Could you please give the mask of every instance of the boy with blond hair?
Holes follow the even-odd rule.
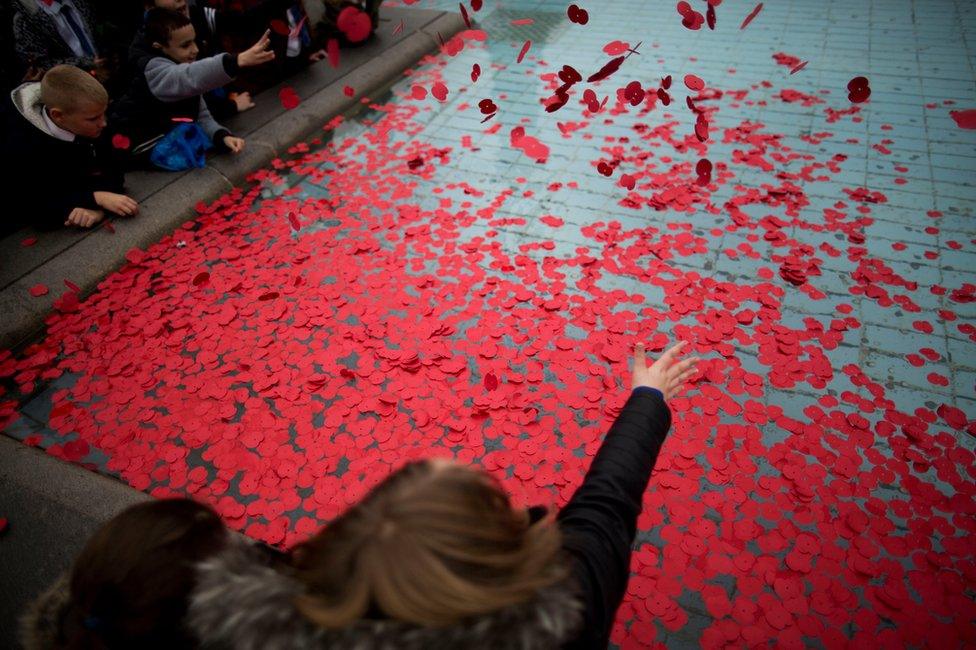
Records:
[[[4,178],[9,184],[7,197],[14,197],[14,217],[25,224],[47,229],[63,224],[89,228],[103,219],[106,211],[121,216],[134,216],[140,209],[136,201],[122,193],[124,179],[111,146],[104,134],[108,97],[106,89],[90,74],[72,65],[58,65],[47,71],[41,81],[22,84],[11,92],[3,112],[2,149],[10,164]]]

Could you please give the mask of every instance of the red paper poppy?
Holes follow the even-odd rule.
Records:
[[[968,109],[970,110],[956,111],[950,111],[950,115],[956,123],[959,128],[966,129],[976,129],[976,109]]]
[[[347,6],[339,12],[336,23],[336,27],[346,38],[349,42],[354,43],[362,42],[368,38],[372,31],[372,23],[368,14],[353,6]]]
[[[760,2],[753,8],[749,14],[745,17],[740,26],[740,30],[744,29],[753,21],[763,8],[763,4],[764,3]]]
[[[691,74],[684,75],[684,82],[686,86],[689,90],[698,91],[702,91],[705,87],[705,82],[700,78],[696,76]]]
[[[279,100],[282,106],[286,110],[291,110],[299,106],[301,102],[301,99],[295,90],[289,86],[284,86],[279,91]]]
[[[570,4],[567,10],[567,14],[570,21],[582,25],[588,24],[589,16],[588,12],[575,4]]]

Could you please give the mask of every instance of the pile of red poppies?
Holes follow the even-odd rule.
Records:
[[[432,146],[425,130],[426,113],[463,90],[447,88],[442,69],[454,54],[443,52],[415,71],[403,96],[371,113],[369,130],[301,146],[210,206],[198,206],[199,217],[145,251],[131,250],[127,264],[82,301],[71,284],[58,301],[45,338],[18,356],[0,352],[0,372],[24,397],[60,375],[72,375],[53,395],[48,425],[60,439],[27,439],[75,463],[107,458],[104,469],[157,496],[188,494],[214,505],[231,525],[269,543],[288,545],[310,534],[357,500],[405,460],[437,454],[480,465],[497,476],[520,504],[563,504],[578,486],[605,430],[626,398],[627,365],[635,341],[657,352],[679,338],[705,360],[687,393],[671,401],[675,422],[646,495],[630,584],[612,639],[624,648],[644,647],[704,616],[700,645],[955,646],[974,643],[976,456],[969,449],[976,424],[945,392],[944,351],[921,345],[904,364],[927,368],[930,386],[911,397],[858,365],[863,313],[908,310],[922,333],[944,323],[956,339],[976,341],[976,328],[956,307],[976,300],[973,284],[928,287],[900,274],[865,245],[873,210],[887,200],[879,188],[854,188],[826,203],[812,195],[843,171],[845,160],[792,149],[796,134],[770,133],[759,121],[722,122],[722,101],[743,101],[754,89],[713,89],[692,74],[684,77],[694,117],[663,117],[662,87],[604,77],[604,87],[571,88],[583,76],[535,62],[549,93],[564,85],[573,122],[551,132],[505,120],[503,98],[485,98],[472,86],[452,109],[499,117],[481,128],[487,146],[512,147],[544,171],[553,141],[599,136],[583,173],[604,183],[623,213],[580,224],[572,207],[583,191],[573,179],[525,180],[463,174],[453,167],[459,157],[478,155],[469,136],[455,147]],[[512,206],[543,191],[552,199],[545,214],[512,213]],[[824,266],[849,279],[845,295],[821,283]],[[18,418],[19,401],[8,395],[0,405],[0,424]],[[920,308],[929,292],[945,297],[938,314]],[[728,160],[708,154],[714,139],[733,146]],[[626,123],[626,135],[601,136],[599,124]],[[444,49],[480,48],[471,34]],[[616,41],[608,54],[621,57],[631,46]],[[934,249],[940,229],[925,217]],[[831,138],[827,123],[808,139]],[[738,177],[757,174],[765,181],[740,183]],[[711,124],[704,138],[693,125]]]

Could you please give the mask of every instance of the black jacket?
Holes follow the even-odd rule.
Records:
[[[96,191],[122,192],[124,179],[118,159],[106,134],[95,141],[77,137],[71,143],[52,136],[43,120],[39,81],[20,85],[3,102],[2,119],[3,123],[0,148],[11,163],[3,178],[7,186],[4,193],[10,200],[14,218],[21,224],[44,228],[55,228],[61,226],[75,207],[98,209],[92,194]]]
[[[616,611],[624,595],[629,577],[631,549],[636,535],[636,522],[642,508],[642,499],[659,452],[671,425],[671,412],[658,392],[646,388],[638,388],[632,394],[608,433],[581,485],[557,518],[564,537],[563,547],[571,558],[571,571],[580,587],[584,621],[579,635],[563,647],[570,648],[603,648],[607,646]]]

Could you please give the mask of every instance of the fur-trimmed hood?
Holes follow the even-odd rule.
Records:
[[[44,592],[31,602],[20,618],[20,640],[25,650],[44,650],[61,646],[61,626],[70,598],[69,576],[66,572]]]
[[[345,650],[473,650],[483,648],[495,650],[529,650],[558,648],[574,637],[581,619],[581,606],[567,582],[540,590],[533,602],[503,609],[492,614],[442,628],[425,628],[391,621],[363,620],[341,631],[327,631],[316,626],[301,615],[293,604],[295,597],[303,593],[303,587],[296,579],[268,566],[258,558],[255,549],[235,544],[199,566],[197,587],[191,601],[188,624],[205,648],[231,648],[243,650],[268,650],[341,648]]]
[[[10,92],[11,102],[21,116],[46,135],[53,136],[43,117],[44,106],[41,100],[41,82],[27,82],[17,87]]]

